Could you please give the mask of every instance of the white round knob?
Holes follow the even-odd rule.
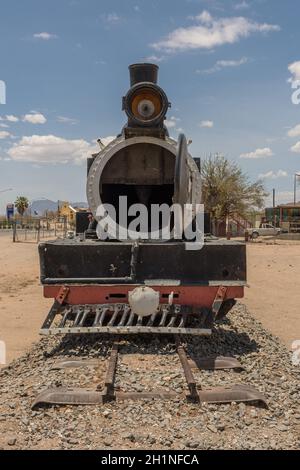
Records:
[[[129,293],[128,297],[130,306],[133,313],[139,316],[149,316],[153,314],[158,311],[159,306],[159,302],[160,296],[158,292],[151,288],[146,286],[138,287]]]

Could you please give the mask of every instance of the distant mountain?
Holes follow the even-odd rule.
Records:
[[[87,209],[88,207],[88,203],[86,202],[71,202],[70,204],[72,207],[85,208]]]
[[[33,201],[28,210],[27,213],[31,214],[32,216],[36,215],[37,216],[43,216],[46,211],[51,212],[56,212],[58,208],[58,203],[47,199],[42,199],[44,200],[39,200]]]
[[[27,214],[34,216],[43,216],[47,210],[48,213],[49,212],[56,212],[58,208],[59,201],[55,202],[51,200],[45,199],[41,199],[43,200],[37,200],[33,202],[32,203],[29,208],[27,212]],[[87,208],[88,208],[88,204],[85,202],[70,202],[70,205],[74,207]]]

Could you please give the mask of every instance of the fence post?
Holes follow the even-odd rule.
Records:
[[[63,234],[63,238],[66,238],[67,230],[67,218],[65,215],[64,219],[64,223]]]
[[[40,219],[38,223],[37,234],[37,243],[41,242],[40,241]]]
[[[16,243],[16,221],[14,221],[13,224],[13,243]]]

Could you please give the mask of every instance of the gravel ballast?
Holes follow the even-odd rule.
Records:
[[[129,391],[173,390],[178,392],[178,399],[167,401],[142,400],[112,403],[99,406],[60,406],[39,408],[32,411],[31,406],[37,394],[46,388],[59,386],[95,388],[104,379],[109,352],[113,341],[113,337],[77,336],[45,338],[35,345],[28,354],[15,361],[8,368],[0,370],[0,449],[190,449],[300,449],[300,368],[292,365],[291,354],[280,341],[265,330],[259,322],[254,319],[242,304],[238,304],[226,319],[214,329],[212,336],[207,338],[191,337],[185,338],[187,352],[191,357],[219,355],[237,357],[245,369],[241,371],[196,371],[195,375],[198,384],[205,388],[217,386],[228,386],[241,383],[254,386],[266,396],[268,408],[240,403],[217,405],[187,403],[180,395],[186,391],[186,384],[180,362],[174,345],[168,337],[128,337],[121,341],[116,381],[116,390]],[[78,369],[50,370],[54,364],[69,357],[88,358],[99,358],[99,364]]]

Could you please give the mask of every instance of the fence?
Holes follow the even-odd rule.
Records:
[[[35,219],[31,221],[27,219],[25,224],[24,221],[13,221],[11,225],[12,234],[12,238],[13,242],[24,242],[39,243],[42,239],[61,238],[66,238],[67,232],[70,228],[68,223],[64,220]]]

